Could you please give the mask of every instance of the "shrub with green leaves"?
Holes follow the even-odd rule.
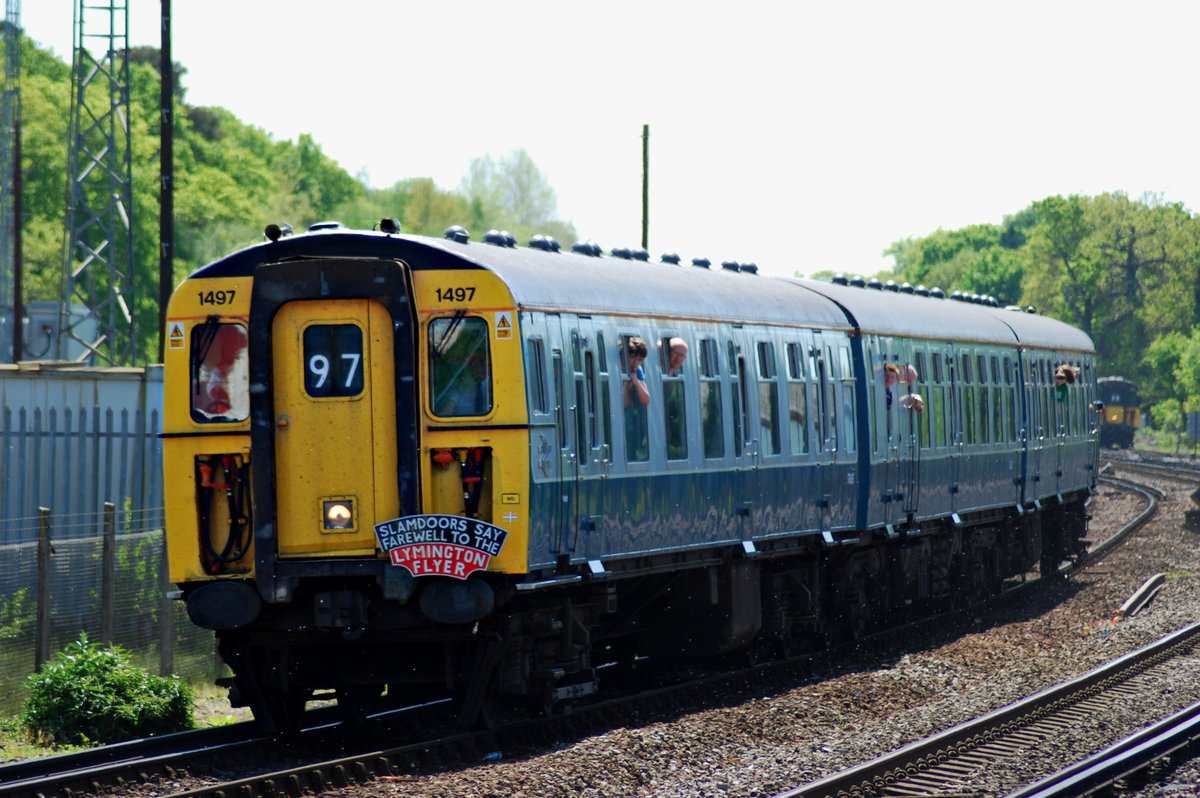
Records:
[[[21,717],[22,724],[32,733],[60,744],[104,744],[153,735],[185,730],[193,727],[191,688],[176,677],[159,677],[148,674],[131,663],[129,653],[120,647],[89,643],[85,633],[79,640],[70,644],[37,673],[28,677],[26,684],[29,693]]]

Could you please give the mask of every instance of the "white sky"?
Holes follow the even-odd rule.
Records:
[[[650,124],[650,251],[755,262],[768,274],[806,273],[826,268],[869,274],[893,264],[881,252],[896,240],[977,223],[995,223],[1048,195],[1152,192],[1192,209],[1200,207],[1200,165],[1196,157],[1196,44],[1200,5],[1192,2],[1081,0],[795,2],[608,0],[604,3],[344,0],[173,0],[173,58],[187,69],[184,84],[189,105],[220,105],[283,141],[309,132],[327,155],[376,186],[425,175],[445,189],[456,189],[472,158],[525,147],[557,192],[559,216],[607,249],[641,242],[641,126]],[[27,35],[69,61],[75,0],[24,0],[20,18]],[[160,0],[128,0],[131,45],[159,45]]]

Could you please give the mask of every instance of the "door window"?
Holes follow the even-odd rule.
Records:
[[[357,396],[362,393],[364,384],[362,364],[363,352],[361,328],[350,324],[333,324],[329,325],[309,325],[303,332],[303,353],[305,368],[305,390],[308,395],[316,398]]]

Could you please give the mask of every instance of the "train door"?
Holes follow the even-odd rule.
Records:
[[[573,497],[574,517],[566,520],[576,543],[571,547],[591,561],[599,560],[603,553],[604,513],[613,511],[612,507],[606,507],[601,487],[609,474],[612,460],[612,400],[610,390],[611,376],[608,355],[605,331],[589,317],[580,317],[571,321],[569,330],[564,327],[564,341],[567,345],[566,372],[569,383],[565,389],[571,409],[568,418],[575,444],[574,475],[575,485],[569,493]]]
[[[958,496],[965,442],[964,427],[964,420],[959,372],[957,360],[953,352],[947,352],[945,359],[946,377],[948,383],[949,405],[949,475],[950,511],[956,511],[958,504]]]
[[[899,505],[898,512],[906,521],[917,514],[920,502],[922,430],[928,431],[929,418],[926,414],[927,392],[920,387],[929,384],[930,375],[926,371],[927,366],[923,352],[915,351],[911,342],[906,342],[901,350],[900,367],[901,381],[895,401],[899,415],[899,425],[898,456],[900,465],[898,477],[899,488],[898,495]]]
[[[730,339],[726,343],[727,364],[729,375],[732,440],[736,484],[734,490],[734,500],[739,503],[736,509],[739,518],[748,519],[753,509],[759,502],[760,481],[755,473],[758,466],[758,440],[754,437],[758,422],[756,413],[758,393],[753,383],[753,371],[747,361],[747,352],[741,340]],[[744,540],[749,532],[742,529]]]
[[[556,378],[559,368],[556,361],[562,359],[559,348],[558,317],[531,311],[521,325],[531,332],[525,340],[525,363],[530,414],[530,454],[535,491],[538,498],[536,516],[544,520],[544,526],[535,525],[536,542],[531,538],[531,547],[536,545],[539,553],[557,556],[560,552],[563,525],[558,515],[560,482],[560,433],[558,417]]]
[[[1068,390],[1065,385],[1062,393],[1058,391],[1057,383],[1051,375],[1046,391],[1052,398],[1048,404],[1053,417],[1054,467],[1054,493],[1061,492],[1065,468],[1065,456],[1067,444],[1071,433],[1070,427],[1072,410],[1071,403],[1075,395],[1074,390]],[[1057,364],[1047,364],[1052,365],[1057,369]]]
[[[576,514],[578,474],[578,461],[576,453],[574,385],[571,345],[571,323],[556,316],[549,316],[547,326],[547,334],[550,347],[550,403],[553,409],[554,419],[553,452],[548,456],[554,460],[557,478],[549,512],[551,517],[551,537],[553,553],[561,558],[570,557],[574,549],[573,531],[576,527]]]
[[[832,372],[833,357],[829,346],[820,333],[814,333],[814,343],[811,353],[811,371],[816,377],[816,408],[818,424],[816,439],[817,460],[820,479],[818,505],[820,513],[820,529],[824,532],[830,531],[831,527],[835,480],[833,472],[838,446],[836,416],[835,378]]]
[[[879,354],[872,370],[874,381],[871,391],[873,395],[882,393],[881,408],[873,417],[878,426],[876,452],[882,462],[879,471],[881,481],[873,492],[883,504],[883,521],[890,524],[898,521],[898,501],[901,497],[901,433],[902,415],[899,402],[904,388],[899,382],[901,364],[895,352],[895,341],[889,337],[879,338]]]
[[[1040,484],[1042,477],[1043,455],[1046,444],[1047,426],[1046,412],[1047,408],[1044,401],[1044,392],[1041,378],[1042,364],[1041,360],[1031,359],[1026,361],[1026,378],[1025,389],[1029,411],[1029,430],[1027,448],[1027,491],[1026,500],[1031,501],[1041,497],[1043,489]]]
[[[401,512],[397,480],[396,413],[392,317],[380,302],[364,299],[344,299],[335,301],[289,301],[280,307],[271,326],[277,546],[280,557],[319,553],[331,555],[373,555],[376,549],[373,521],[395,517]]]

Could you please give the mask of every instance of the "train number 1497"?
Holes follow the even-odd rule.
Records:
[[[198,300],[201,305],[224,305],[232,303],[234,300],[236,290],[232,289],[228,290],[214,290],[198,292]]]
[[[436,289],[436,294],[438,302],[465,302],[473,299],[475,292],[475,286],[466,287],[440,288]]]

